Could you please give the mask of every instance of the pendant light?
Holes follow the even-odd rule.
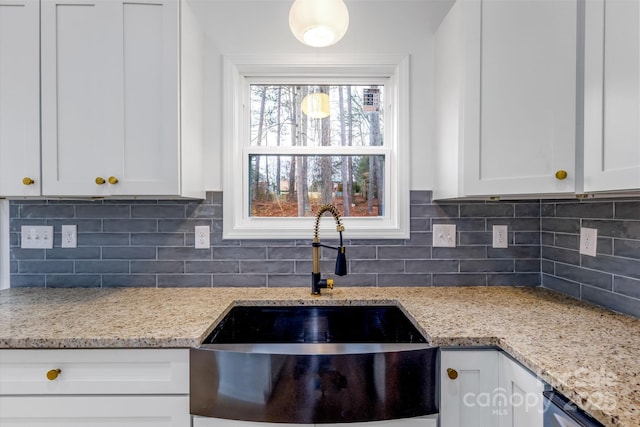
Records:
[[[290,10],[289,17],[289,24],[292,32],[298,40],[307,45],[314,47],[324,47],[332,45],[339,41],[346,33],[349,23],[349,15],[348,10],[343,0],[295,0]]]
[[[303,98],[301,108],[304,114],[311,118],[318,119],[322,119],[328,117],[330,114],[330,99],[328,93],[319,92],[315,92],[307,95]]]

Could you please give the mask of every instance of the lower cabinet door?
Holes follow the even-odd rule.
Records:
[[[495,427],[499,425],[499,403],[494,398],[498,389],[498,351],[492,350],[441,350],[441,390],[440,427]]]
[[[0,396],[0,426],[5,427],[66,427],[70,426],[99,427],[191,427],[191,420],[188,396],[93,396],[89,397],[77,396],[40,396],[36,397],[20,396]]]
[[[500,427],[543,427],[543,417],[544,413],[543,398],[543,392],[545,389],[545,384],[538,378],[518,363],[512,360],[504,354],[500,352],[499,357],[499,369],[500,389],[503,394],[504,406],[501,412],[500,423]]]

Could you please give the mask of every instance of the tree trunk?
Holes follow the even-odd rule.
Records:
[[[321,156],[320,165],[321,163],[321,204],[328,204],[333,202],[333,195],[332,166],[331,157],[327,156]],[[321,119],[321,146],[329,146],[331,142],[330,139],[330,117]],[[319,92],[324,93],[329,93],[329,86],[320,86]]]
[[[259,146],[261,145],[263,130],[264,118],[266,99],[266,86],[263,86],[261,93],[260,109],[259,116],[259,120],[256,145]],[[253,186],[252,199],[256,201],[260,199],[260,190],[259,186],[260,180],[260,156],[255,156],[255,170]]]
[[[306,213],[311,211],[308,194],[307,175],[307,156],[296,156],[296,184],[297,194],[298,216],[301,217],[306,216]],[[296,128],[296,139],[297,145],[307,146],[307,142],[306,138],[307,132],[307,121],[306,117],[302,117],[301,104],[302,100],[307,93],[306,88],[298,92],[296,99],[294,108],[297,120],[299,124]]]
[[[281,116],[282,90],[282,86],[279,85],[277,93],[277,117],[276,121],[277,125],[277,132],[276,136],[277,146],[280,146],[281,128],[282,130]],[[279,199],[281,194],[281,159],[279,155],[277,156],[276,171],[276,177],[275,190],[277,198]]]
[[[292,87],[290,93],[290,118],[292,125],[292,131],[290,135],[291,141],[291,146],[297,146],[298,129],[300,122],[297,112],[296,102],[297,98],[297,91],[295,87]],[[296,161],[295,156],[291,156],[290,161],[289,182],[289,189],[288,200],[293,202],[297,200],[298,185],[296,179]]]
[[[377,199],[378,211],[378,215],[382,216],[384,209],[384,193],[384,182],[383,166],[379,156],[374,156],[370,163],[370,194]],[[379,120],[379,111],[373,111],[369,113],[370,130],[371,146],[381,146],[383,141]],[[376,88],[378,86],[372,86],[372,88]]]
[[[350,203],[351,205],[349,187],[349,167],[348,162],[352,156],[342,156],[341,163],[341,176],[343,204],[343,216],[350,216]],[[341,146],[346,146],[347,142],[346,139],[344,97],[344,89],[341,85],[339,88],[339,106],[340,128],[340,132]]]
[[[351,86],[347,86],[347,94],[348,102],[347,106],[348,110],[348,131],[349,129],[347,146],[353,146],[353,125],[352,106],[353,108],[352,99]],[[353,162],[353,158],[350,156],[348,159],[348,183],[347,192],[349,195],[350,200],[354,200]]]

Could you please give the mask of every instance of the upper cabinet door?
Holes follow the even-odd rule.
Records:
[[[29,0],[0,0],[0,196],[40,196],[40,75],[39,71],[40,51],[39,28],[39,5],[37,1]]]
[[[119,0],[42,0],[42,121],[43,195],[107,196],[112,195],[178,195],[180,191],[180,150],[179,119],[178,0],[138,0],[130,2]]]
[[[584,190],[588,192],[640,189],[640,3],[636,0],[590,0],[585,3],[585,142],[584,152],[585,166]]]
[[[576,64],[577,40],[577,4],[575,0],[485,0],[467,2],[467,23],[472,29],[465,39],[466,53],[464,125],[464,195],[499,195],[518,194],[571,193],[575,191]],[[567,178],[556,179],[557,171],[567,171]]]
[[[112,194],[134,195],[138,194],[163,195],[176,195],[180,193],[180,147],[181,141],[178,124],[180,116],[179,105],[179,39],[178,2],[174,0],[151,0],[142,1],[135,0],[130,2],[123,2],[121,6],[122,25],[117,38],[123,49],[119,56],[122,62],[123,123],[121,141],[121,169],[117,172],[121,178],[121,185],[113,186]]]
[[[471,196],[520,196],[539,197],[543,195],[573,194],[581,184],[581,175],[576,172],[576,117],[578,30],[578,15],[577,0],[461,0],[456,2],[436,33],[436,130],[434,199]]]
[[[122,96],[121,71],[117,69],[121,54],[116,38],[118,18],[116,3],[109,0],[75,0],[69,1],[43,0],[41,4],[42,76],[42,143],[43,195],[109,195],[109,184],[96,184],[96,178],[105,178],[113,174],[112,169],[118,167],[122,134]]]

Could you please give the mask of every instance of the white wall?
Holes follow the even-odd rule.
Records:
[[[411,60],[411,190],[431,190],[433,183],[431,147],[434,139],[434,35],[435,31],[454,0],[345,0],[350,13],[350,25],[346,36],[334,46],[318,49],[304,46],[293,37],[288,26],[288,12],[293,0],[188,0],[191,6],[203,24],[207,37],[205,44],[205,177],[207,190],[222,190],[222,163],[222,87],[221,63],[222,55],[258,54],[262,56],[272,53],[276,55],[311,54],[318,52],[325,54],[410,54]]]

